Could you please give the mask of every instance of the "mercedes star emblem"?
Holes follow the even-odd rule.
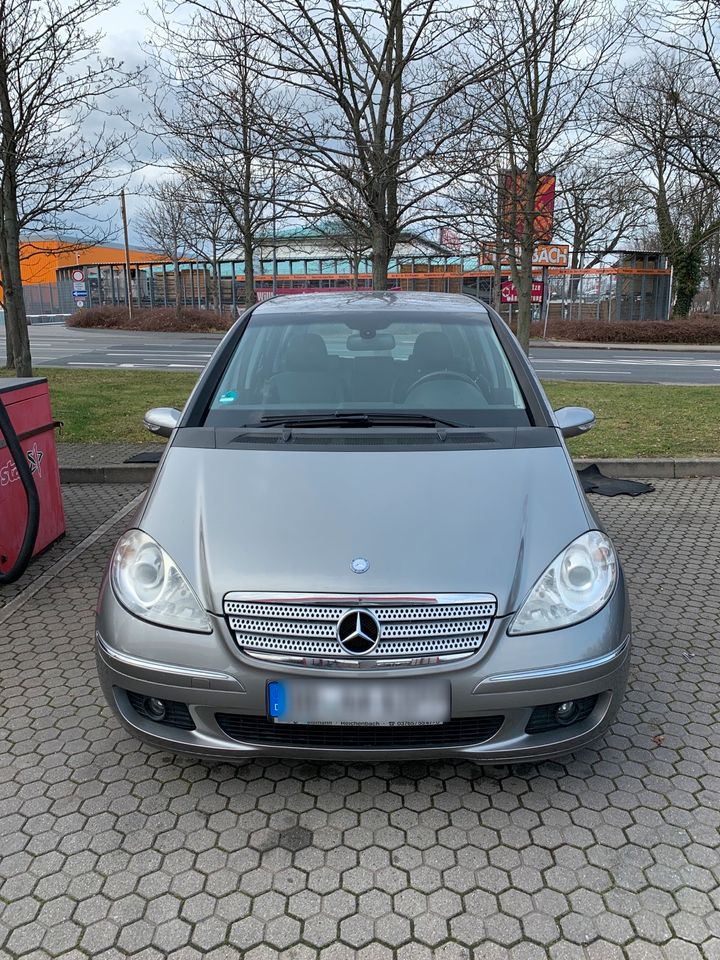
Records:
[[[358,574],[362,574],[366,572],[369,568],[369,562],[366,558],[362,557],[357,557],[352,560],[351,564],[351,568],[354,573]]]
[[[381,630],[378,620],[370,611],[363,609],[349,611],[342,615],[338,622],[336,632],[338,641],[346,652],[356,655],[365,655],[373,651],[379,642]]]

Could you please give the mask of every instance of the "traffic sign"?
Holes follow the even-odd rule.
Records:
[[[73,281],[78,282],[82,282],[85,280],[85,276],[84,271],[80,269],[75,269],[77,270],[73,270],[72,277]]]
[[[87,298],[87,289],[76,289],[72,291],[73,298],[78,299],[83,299],[83,300]]]

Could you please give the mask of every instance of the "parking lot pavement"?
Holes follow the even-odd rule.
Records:
[[[120,728],[101,699],[93,667],[92,614],[100,572],[123,520],[93,542],[88,542],[24,604],[15,596],[13,616],[0,627],[0,956],[11,958],[119,958],[346,960],[552,959],[557,960],[687,960],[720,958],[720,731],[718,724],[720,593],[716,578],[720,560],[720,480],[658,481],[656,494],[635,498],[593,499],[624,559],[634,598],[635,650],[630,690],[619,720],[603,740],[561,762],[480,768],[466,762],[312,764],[264,759],[244,766],[202,762],[141,745]],[[136,488],[67,488],[72,523],[87,531],[133,499]]]

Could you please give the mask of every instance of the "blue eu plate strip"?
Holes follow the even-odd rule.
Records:
[[[285,687],[283,683],[276,681],[268,682],[268,708],[270,717],[278,717],[284,714],[286,707],[286,698]]]

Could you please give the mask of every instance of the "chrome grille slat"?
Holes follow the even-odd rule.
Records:
[[[311,638],[256,636],[237,633],[236,638],[239,645],[245,648],[274,652],[283,652],[313,656],[340,658],[352,658],[335,640],[328,641]],[[406,641],[398,641],[380,642],[373,653],[373,659],[385,656],[408,656],[420,654],[427,655],[439,655],[451,652],[459,652],[476,649],[482,644],[483,635],[451,638],[410,639]]]
[[[496,602],[488,595],[448,595],[448,599],[421,597],[361,597],[325,596],[314,599],[300,594],[296,603],[289,595],[249,595],[245,601],[240,594],[231,594],[224,601],[224,611],[238,646],[250,654],[256,651],[276,655],[285,654],[310,660],[317,658],[340,661],[353,659],[336,639],[337,622],[344,614],[354,609],[363,609],[373,612],[380,625],[380,639],[372,654],[372,659],[407,657],[437,657],[450,654],[470,655],[481,648],[496,612]]]
[[[332,604],[314,604],[310,605],[263,602],[245,602],[226,599],[224,603],[225,614],[252,618],[303,620],[336,622],[342,613],[359,606],[373,610],[381,623],[406,620],[423,621],[435,621],[449,619],[481,618],[495,616],[496,603],[486,601],[470,604],[444,604],[416,602],[411,605],[384,604],[376,606],[369,597],[368,602],[358,603],[344,603],[340,601]]]
[[[334,639],[336,634],[335,623],[321,623],[315,622],[299,623],[294,621],[280,622],[270,620],[251,620],[243,617],[229,616],[229,623],[232,630],[238,634],[263,636],[272,635],[276,637],[303,637],[311,639]],[[488,631],[490,623],[489,617],[482,620],[450,620],[440,623],[432,623],[428,621],[411,623],[396,623],[386,624],[379,615],[381,627],[381,640],[397,638],[467,636],[468,632],[484,634]]]
[[[256,634],[261,636],[272,635],[279,637],[306,637],[316,639],[335,639],[336,633],[335,623],[322,623],[310,622],[300,623],[295,621],[253,620],[244,617],[230,616],[229,621],[231,629],[239,634]]]

